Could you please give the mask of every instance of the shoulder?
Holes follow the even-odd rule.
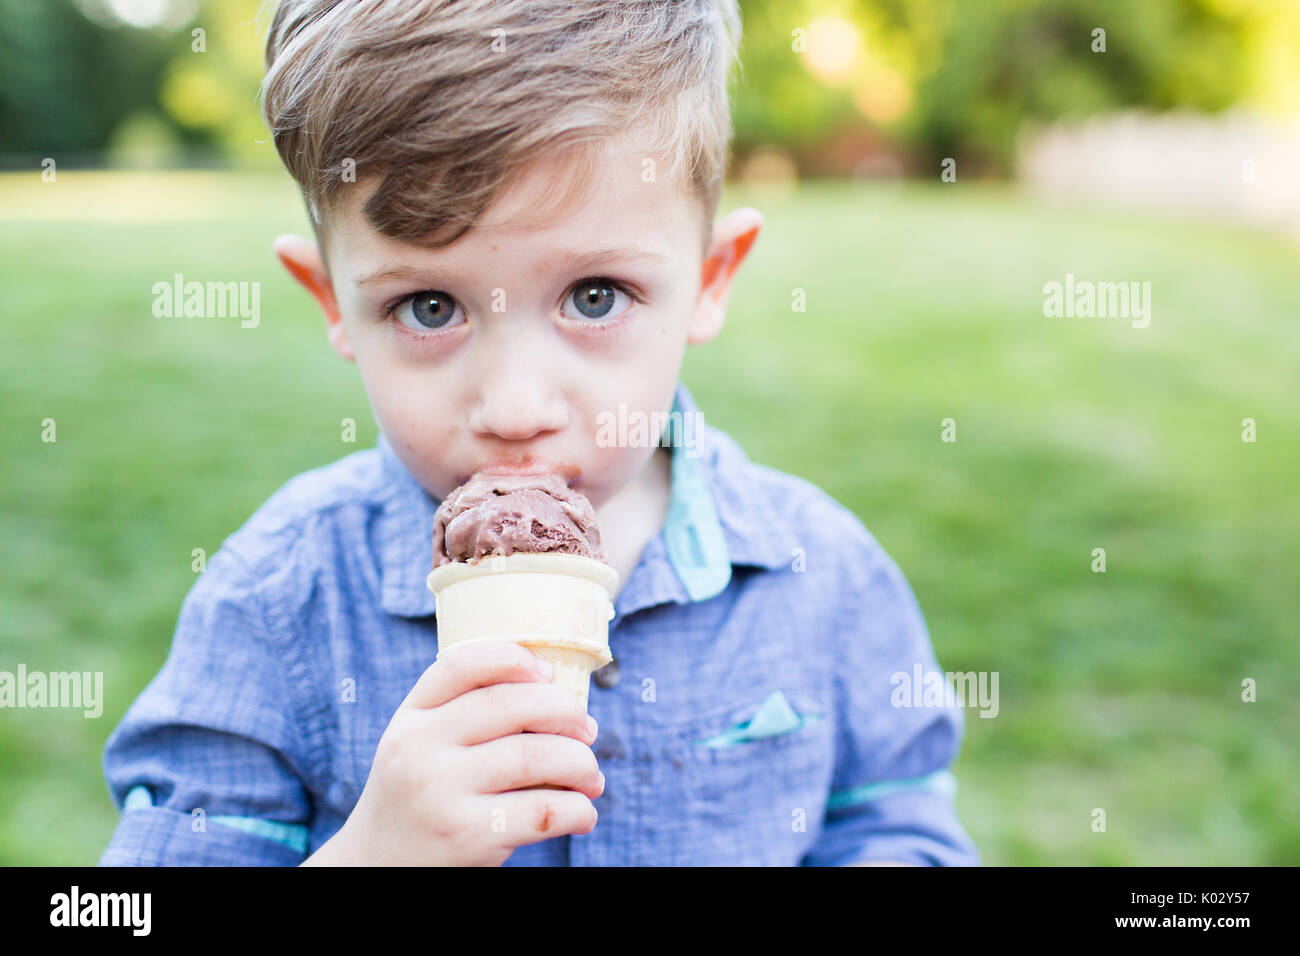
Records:
[[[822,634],[839,643],[837,653],[874,666],[883,656],[920,653],[929,645],[923,613],[903,572],[855,512],[809,480],[749,460],[734,439],[715,432],[712,461],[720,517],[735,527],[727,532],[733,556],[751,557],[767,571],[746,581],[780,596],[788,609],[786,620],[797,614],[799,634]]]
[[[243,525],[223,542],[222,550],[238,559],[255,579],[260,580],[284,568],[289,558],[310,550],[325,552],[330,541],[347,528],[364,529],[374,511],[383,507],[385,494],[378,449],[368,449],[356,452],[334,462],[299,474],[287,481],[264,502]]]
[[[710,435],[714,452],[712,474],[721,517],[739,536],[775,539],[800,550],[810,565],[814,560],[823,567],[869,572],[892,564],[887,554],[859,516],[814,483],[802,477],[751,461],[738,443],[726,433],[711,428]]]

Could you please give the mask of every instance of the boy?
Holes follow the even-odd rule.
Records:
[[[294,478],[224,543],[184,602],[170,657],[106,744],[105,774],[124,815],[101,864],[974,864],[979,857],[952,810],[950,773],[964,726],[959,709],[891,707],[891,674],[937,668],[918,608],[902,575],[854,516],[808,482],[750,463],[732,439],[704,424],[678,373],[685,348],[719,334],[732,281],[762,222],[753,208],[713,221],[731,132],[726,85],[740,26],[734,0],[466,0],[282,0],[270,25],[263,107],[281,157],[303,189],[318,241],[281,236],[274,251],[322,308],[332,348],[357,365],[381,433],[378,446]],[[563,475],[595,505],[609,562],[620,575],[609,639],[615,660],[594,677],[589,718],[524,648],[501,641],[437,651],[433,598],[425,586],[437,502],[482,468]],[[609,417],[660,422],[675,412],[659,441],[610,440]]]

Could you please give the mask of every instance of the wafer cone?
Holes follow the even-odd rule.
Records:
[[[559,553],[517,553],[506,556],[490,556],[473,563],[452,562],[432,570],[426,582],[435,596],[439,651],[454,644],[480,640],[501,639],[518,642],[552,663],[555,668],[554,683],[568,689],[587,706],[591,673],[611,661],[607,625],[614,615],[613,601],[618,575],[609,565],[591,558]]]

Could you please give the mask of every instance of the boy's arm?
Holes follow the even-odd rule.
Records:
[[[959,751],[964,725],[963,713],[956,706],[894,706],[913,702],[911,687],[919,664],[923,675],[939,671],[922,616],[908,583],[890,557],[857,525],[864,548],[856,548],[846,570],[848,578],[839,620],[836,684],[836,766],[820,837],[802,861],[807,865],[907,864],[918,865],[979,865],[979,853],[958,821],[952,800],[956,784],[948,768]],[[897,674],[906,674],[907,685],[891,679]]]
[[[183,603],[170,654],[163,668],[137,699],[108,740],[104,756],[104,770],[112,798],[124,812],[99,865],[297,865],[306,857],[311,802],[302,782],[305,749],[295,716],[292,673],[286,673],[288,648],[277,645],[265,620],[262,597],[266,579],[256,580],[244,563],[225,548],[215,553]]]

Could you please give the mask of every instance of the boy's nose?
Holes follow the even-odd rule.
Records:
[[[561,430],[568,424],[568,417],[562,394],[553,381],[554,377],[543,361],[530,359],[527,350],[516,347],[510,359],[497,363],[481,373],[478,397],[469,424],[475,434],[513,441],[525,441],[540,435]]]

